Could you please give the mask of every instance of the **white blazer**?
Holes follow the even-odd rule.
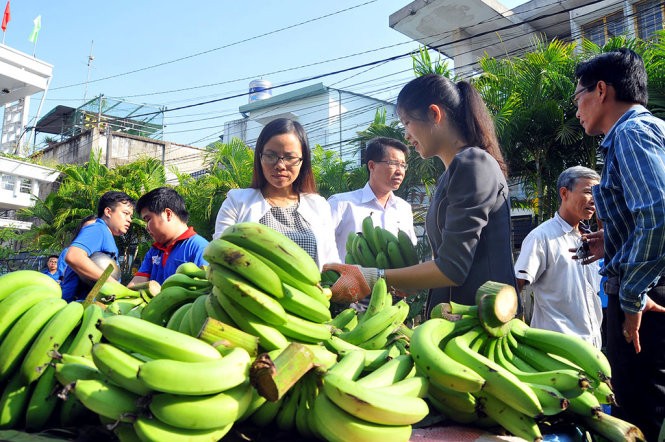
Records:
[[[297,211],[310,226],[316,238],[318,263],[320,268],[327,263],[340,262],[338,251],[335,240],[335,236],[330,206],[324,198],[317,194],[300,194],[300,201]],[[237,223],[248,221],[258,222],[271,208],[270,204],[265,200],[259,189],[249,188],[245,189],[233,189],[229,191],[217,215],[213,239],[219,238],[225,229]]]

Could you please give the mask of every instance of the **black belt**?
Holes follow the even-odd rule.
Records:
[[[618,276],[614,276],[607,278],[604,284],[604,292],[609,296],[616,296],[619,294],[620,286],[620,280]],[[665,286],[665,277],[661,276],[658,281],[653,287],[658,287]]]

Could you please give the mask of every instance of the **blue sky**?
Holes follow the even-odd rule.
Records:
[[[76,107],[82,104],[84,95],[89,99],[100,94],[140,104],[145,103],[169,109],[219,99],[246,92],[251,79],[265,78],[275,85],[300,80],[417,50],[418,44],[388,26],[388,16],[407,4],[409,0],[339,0],[332,2],[305,0],[262,1],[258,0],[230,1],[115,0],[108,2],[85,2],[77,0],[11,0],[11,19],[5,37],[5,44],[36,57],[53,65],[53,79],[41,112],[41,117],[58,104]],[[202,147],[218,138],[225,121],[240,118],[237,107],[247,102],[247,96],[166,113],[165,140]],[[378,66],[350,71],[278,90],[282,92],[317,82],[383,99],[393,99],[402,85],[412,78],[410,59],[402,58]],[[36,15],[42,15],[42,28],[35,48],[28,40]],[[31,114],[35,114],[41,97],[40,93],[32,97]],[[524,2],[519,0],[503,1],[508,8]],[[91,46],[94,59],[88,69]]]

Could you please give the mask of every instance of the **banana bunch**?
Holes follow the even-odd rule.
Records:
[[[381,368],[361,377],[365,364],[365,357],[362,351],[354,351],[347,354],[323,376],[321,390],[315,400],[312,412],[315,432],[320,437],[329,441],[348,441],[352,440],[375,441],[408,441],[411,436],[412,425],[423,419],[430,412],[427,403],[422,399],[427,393],[427,381],[424,377],[416,376],[414,363],[409,355],[401,355],[384,364]]]
[[[379,350],[384,349],[394,342],[399,341],[394,334],[401,327],[409,312],[409,306],[403,299],[393,305],[391,295],[387,290],[385,279],[379,279],[373,286],[367,310],[361,313],[359,317],[343,311],[335,319],[336,323],[342,326],[338,330],[336,336],[347,343],[352,344],[367,350]],[[355,324],[351,321],[356,318]],[[344,322],[348,316],[349,321]]]
[[[65,353],[55,366],[56,378],[74,398],[87,409],[114,424],[123,423],[121,431],[144,441],[183,440],[220,440],[249,407],[253,392],[248,376],[250,357],[245,349],[233,348],[223,356],[213,347],[195,338],[141,319],[124,315],[102,317],[96,325],[105,340],[92,345],[90,358],[78,358]]]
[[[326,323],[331,320],[329,297],[319,284],[321,276],[317,265],[307,253],[291,240],[277,231],[261,224],[248,222],[237,224],[227,229],[220,238],[212,241],[204,251],[204,257],[209,263],[206,276],[212,287],[211,293],[204,298],[191,301],[191,307],[183,306],[175,311],[166,325],[171,328],[186,321],[189,314],[196,324],[197,310],[208,316],[258,337],[260,347],[267,351],[285,348],[290,341],[315,344],[331,338],[332,326]],[[190,331],[197,333],[200,328]]]
[[[104,313],[100,306],[92,304],[84,308],[80,303],[67,303],[61,299],[60,286],[48,276],[35,271],[21,270],[0,277],[0,383],[5,384],[0,399],[0,428],[14,428],[23,423],[28,430],[35,431],[43,429],[57,413],[57,408],[61,409],[60,416],[76,411],[70,406],[61,405],[52,392],[57,383],[53,361],[64,351],[80,357],[89,356],[94,343],[100,340],[101,334],[94,326]]]
[[[374,226],[372,216],[367,216],[362,223],[362,232],[352,233],[347,237],[346,248],[347,255],[344,261],[348,264],[357,264],[364,267],[393,268],[400,268],[418,264],[419,260],[415,248],[408,235],[404,231],[399,230],[397,236],[379,226]]]
[[[633,434],[640,431],[625,422],[602,418],[601,405],[615,403],[611,388],[611,372],[609,364],[602,352],[578,337],[550,331],[531,328],[519,319],[507,319],[507,312],[514,310],[513,302],[508,295],[510,291],[496,283],[490,282],[480,289],[476,306],[467,306],[451,303],[441,307],[449,319],[433,318],[416,327],[410,342],[410,350],[417,366],[430,382],[428,397],[434,408],[450,419],[462,423],[475,423],[479,425],[497,424],[516,436],[535,441],[542,438],[538,424],[547,420],[550,416],[565,417],[575,420],[592,420],[602,434],[606,437],[630,427]]]

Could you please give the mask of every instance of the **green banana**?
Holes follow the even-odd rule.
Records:
[[[79,380],[102,380],[103,376],[96,367],[85,364],[71,362],[73,363],[57,363],[54,365],[55,373],[54,375],[57,381],[63,386],[67,386]]]
[[[254,255],[243,248],[221,238],[211,241],[204,251],[204,258],[211,264],[215,264],[221,266],[243,278],[259,289],[277,298],[284,296],[282,282],[277,274],[268,266]]]
[[[344,259],[344,263],[347,264],[354,265],[358,265],[360,264],[356,262],[351,252],[347,253]]]
[[[614,394],[611,387],[605,382],[601,382],[598,386],[593,389],[592,392],[594,394],[601,404],[606,404],[617,405]]]
[[[170,287],[179,287],[184,288],[189,290],[202,291],[208,291],[211,287],[211,283],[206,279],[201,279],[193,278],[185,274],[179,273],[174,273],[165,279],[161,286],[162,291]]]
[[[140,397],[124,389],[100,380],[88,379],[90,380],[78,380],[74,385],[73,392],[75,397],[88,409],[101,416],[123,422],[131,422],[139,413],[137,402]]]
[[[226,426],[235,422],[243,415],[249,406],[252,399],[252,388],[247,381],[237,386],[216,394],[207,396],[191,396],[162,393],[153,395],[150,401],[149,408],[152,414],[163,423],[176,427],[197,430],[210,430]]]
[[[205,306],[206,300],[209,295],[201,295],[193,302],[190,310],[190,314],[188,315],[190,324],[189,328],[191,332],[191,336],[199,338],[198,337],[204,324],[208,317],[207,311]]]
[[[576,414],[587,417],[595,416],[603,410],[598,399],[590,390],[585,390],[574,396],[569,396],[564,393],[564,394],[568,400],[568,410]]]
[[[284,396],[275,402],[266,401],[256,409],[256,411],[249,416],[249,419],[252,424],[258,427],[266,427],[274,422],[276,416],[279,411],[284,400]]]
[[[392,296],[388,293],[387,284],[384,278],[379,278],[375,283],[372,289],[367,309],[365,311],[358,319],[358,324],[362,324],[370,318],[374,316],[381,311],[392,304]]]
[[[55,369],[53,365],[49,365],[36,383],[31,393],[27,406],[25,418],[25,427],[27,431],[33,432],[43,429],[46,425],[58,404],[58,401],[54,391],[57,385],[57,381],[55,377]]]
[[[120,315],[102,318],[98,323],[98,327],[106,339],[115,345],[133,352],[142,354],[152,359],[158,359],[163,358],[194,362],[221,359],[219,352],[212,346],[197,339],[138,318]]]
[[[131,392],[141,396],[149,394],[151,390],[145,387],[145,385],[137,379],[137,375],[139,368],[144,362],[112,345],[105,343],[96,343],[92,349],[92,358],[98,370],[111,381],[115,384]]]
[[[71,344],[67,349],[67,353],[78,356],[85,356],[90,355],[93,345],[100,341],[102,334],[96,327],[96,323],[103,317],[103,311],[99,305],[93,303],[85,307],[81,324]]]
[[[468,367],[486,380],[482,390],[497,397],[501,397],[509,405],[524,414],[533,417],[540,415],[543,411],[535,394],[510,372],[492,361],[470,349],[469,345],[472,340],[484,332],[477,328],[462,335],[455,337],[448,341],[444,350],[451,358]]]
[[[485,383],[485,379],[466,366],[456,361],[438,347],[444,338],[456,332],[456,326],[461,326],[457,323],[452,322],[439,318],[435,318],[426,321],[415,328],[410,344],[411,354],[417,366],[429,381],[456,391],[465,392],[475,392],[480,390]]]
[[[419,263],[419,259],[415,248],[410,238],[407,233],[400,229],[397,235],[398,243],[401,254],[405,261],[407,266],[415,265]]]
[[[273,327],[266,324],[253,314],[239,305],[237,305],[225,296],[217,296],[217,300],[227,314],[231,317],[233,321],[241,330],[259,337],[259,345],[264,349],[268,351],[274,350],[286,347],[289,342],[284,335]]]
[[[59,424],[63,427],[67,427],[79,425],[82,422],[90,421],[99,417],[95,413],[88,409],[72,394],[68,394],[61,406],[59,412],[57,410]]]
[[[451,406],[452,405],[444,400],[448,398],[446,395],[441,401],[438,397],[431,394],[428,396],[428,400],[437,411],[442,414],[444,418],[462,424],[475,424],[479,419],[479,418],[475,410],[475,398],[469,393],[465,393],[474,398],[473,407],[472,411],[463,411]]]
[[[225,310],[222,307],[218,301],[215,295],[211,293],[207,296],[205,304],[206,311],[209,317],[213,318],[228,325],[236,327],[235,323]]]
[[[330,442],[369,441],[409,441],[412,432],[411,425],[385,425],[368,422],[346,412],[337,406],[324,394],[319,394],[315,401],[313,411],[315,426],[319,434],[326,440]]]
[[[241,384],[247,380],[250,362],[250,357],[248,352],[242,348],[234,348],[226,354],[223,358],[210,361],[196,362],[185,362],[168,359],[159,359],[143,363],[139,368],[137,378],[149,389],[166,393],[201,396],[222,392]]]
[[[284,284],[284,297],[276,299],[287,312],[313,322],[323,323],[331,320],[330,310],[325,305],[294,287]]]
[[[49,276],[40,272],[32,270],[19,270],[0,276],[0,302],[16,291],[24,287],[29,286],[39,287],[44,291],[48,292],[58,298],[62,295],[59,283],[54,280]]]
[[[316,394],[315,386],[316,380],[312,379],[308,376],[305,376],[301,381],[301,390],[299,400],[296,406],[295,419],[295,428],[302,437],[311,439],[311,438],[315,437],[315,429],[310,424],[312,410]]]
[[[429,383],[428,398],[434,398],[434,399],[448,408],[451,408],[462,413],[474,413],[477,405],[475,396],[468,392],[461,392],[449,389],[431,382]]]
[[[354,252],[353,254],[354,260],[364,267],[376,267],[376,257],[372,252],[366,238],[362,236],[358,236],[354,243]]]
[[[390,326],[396,318],[400,317],[403,313],[404,309],[408,310],[408,304],[403,300],[382,310],[367,320],[360,323],[352,330],[340,334],[339,337],[350,343],[357,345],[372,338]]]
[[[193,336],[193,332],[191,329],[192,320],[191,322],[193,302],[191,302],[189,308],[182,314],[182,318],[178,326],[177,332],[190,336]]]
[[[574,362],[582,368],[586,374],[598,382],[608,382],[611,378],[611,367],[605,355],[598,349],[591,344],[576,336],[540,329],[532,328],[517,318],[511,321],[511,334],[523,343],[553,354],[559,355]]]
[[[404,257],[402,256],[398,242],[389,241],[386,246],[387,252],[387,257],[391,264],[391,268],[402,268],[407,266],[407,264]]]
[[[393,306],[398,309],[399,313],[394,317],[392,322],[382,331],[373,337],[364,342],[359,343],[359,346],[363,348],[373,350],[385,348],[394,335],[395,331],[400,327],[406,319],[409,313],[409,306],[405,301],[401,300]]]
[[[74,331],[81,321],[84,309],[81,303],[72,302],[68,304],[61,310],[54,315],[51,319],[43,328],[33,342],[22,363],[21,369],[22,379],[28,384],[32,383],[40,377],[46,367],[53,358],[53,350],[57,351],[68,336]]]
[[[166,325],[167,329],[178,331],[183,319],[185,314],[191,309],[193,302],[188,303],[184,304],[177,308],[170,317]],[[212,296],[210,293],[208,297]]]
[[[382,393],[397,396],[408,396],[422,398],[426,398],[428,394],[430,385],[426,378],[419,376],[414,376],[412,377],[408,377],[385,387],[379,387],[375,389]]]
[[[332,374],[346,378],[346,379],[355,380],[360,376],[365,367],[365,356],[363,350],[351,351],[342,356],[338,363],[332,366],[327,372],[327,374]]]
[[[345,244],[345,248],[348,256],[351,252],[354,241],[357,234],[356,232],[349,232]]]
[[[28,310],[37,303],[45,299],[54,298],[58,298],[53,291],[43,290],[41,286],[36,285],[22,287],[7,296],[0,304],[0,341],[6,335],[16,321]]]
[[[275,426],[280,430],[285,431],[290,431],[294,430],[295,426],[296,411],[298,406],[302,389],[300,383],[296,383],[286,394],[283,398],[281,406],[274,419]]]
[[[277,266],[282,268],[296,279],[315,285],[320,282],[320,274],[318,265],[307,253],[289,238],[273,229],[259,223],[251,222],[242,222],[229,227],[222,233],[221,238],[231,242],[271,261]],[[282,282],[291,282],[282,280]]]
[[[370,373],[360,378],[356,381],[358,385],[368,388],[386,387],[402,380],[405,379],[414,366],[414,362],[410,355],[400,355],[384,364],[384,365]]]
[[[315,344],[330,339],[332,335],[332,327],[327,324],[314,322],[286,313],[286,322],[278,325],[273,325],[273,327],[285,336],[301,342]]]
[[[381,249],[379,245],[374,226],[372,217],[369,215],[363,219],[361,226],[362,234],[366,241],[370,249],[371,253],[375,256]]]
[[[192,290],[178,286],[172,286],[165,288],[144,307],[141,313],[141,319],[160,325],[166,325],[171,316],[178,308],[184,304],[192,302],[200,296],[206,293],[201,290]]]
[[[556,415],[569,407],[569,401],[561,393],[560,391],[555,388],[548,385],[535,384],[531,383],[525,383],[533,391],[542,407],[544,416],[549,416]]]
[[[273,297],[261,291],[242,278],[230,271],[213,263],[209,268],[210,279],[213,283],[217,291],[213,291],[217,297],[221,296],[225,296],[229,298],[266,322],[272,325],[283,324],[286,320],[286,312],[280,303]]]
[[[585,388],[588,384],[576,371],[565,369],[527,372],[519,369],[512,362],[505,354],[503,345],[498,345],[494,360],[498,364],[512,373],[520,380],[527,383],[549,386],[560,391],[564,391]]]
[[[383,251],[379,251],[376,255],[376,264],[377,268],[383,269],[387,269],[392,268],[392,267],[387,255]]]
[[[342,330],[350,324],[355,317],[357,323],[357,312],[354,308],[350,307],[343,310],[334,317],[328,323],[336,329]]]
[[[67,305],[66,301],[58,298],[49,298],[39,302],[33,306],[25,313],[21,317],[12,327],[0,345],[0,381],[8,377],[16,366],[21,363],[33,340],[39,333],[43,327],[53,316]]]
[[[542,440],[542,435],[538,426],[534,418],[522,413],[485,391],[474,393],[478,397],[479,409],[482,411],[515,436],[534,442]]]
[[[176,269],[176,273],[184,274],[192,278],[205,279],[207,278],[205,269],[196,265],[195,263],[191,262],[186,262],[179,265]]]
[[[23,382],[18,371],[12,376],[4,387],[0,400],[0,429],[7,429],[16,427],[21,418],[23,417],[30,397],[31,387]]]

